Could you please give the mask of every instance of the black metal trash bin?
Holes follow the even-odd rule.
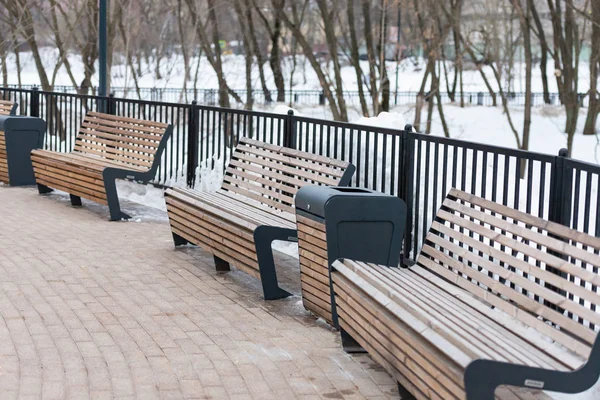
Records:
[[[32,150],[43,147],[44,137],[46,129],[46,125],[45,121],[39,118],[23,116],[9,116],[0,116],[0,182],[14,186],[36,185],[30,154]]]
[[[332,301],[329,266],[337,259],[344,258],[398,267],[406,222],[406,206],[402,199],[366,189],[343,187],[305,186],[298,191],[295,201],[297,220],[299,253],[302,287],[302,295],[304,307],[327,321],[336,325],[336,317],[332,313]]]

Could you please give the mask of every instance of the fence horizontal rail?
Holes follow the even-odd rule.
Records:
[[[566,158],[562,153],[556,156],[417,133],[410,126],[393,129],[324,120],[294,115],[221,108],[192,102],[186,104],[30,90],[0,87],[0,98],[15,100],[19,103],[19,112],[24,115],[38,116],[47,120],[46,149],[65,152],[71,151],[81,122],[88,111],[106,112],[125,117],[155,120],[173,125],[174,131],[165,151],[155,183],[168,186],[179,185],[204,189],[208,181],[222,175],[233,150],[241,137],[246,137],[352,162],[357,168],[352,185],[376,190],[400,197],[408,204],[408,220],[404,246],[404,256],[409,259],[416,259],[433,218],[450,188],[454,187],[503,204],[598,236],[600,232],[600,166]]]
[[[189,103],[194,100],[203,105],[218,105],[219,90],[210,88],[189,88],[185,89],[164,87],[151,87],[138,88],[113,86],[110,91],[115,97],[156,102]],[[284,95],[284,103],[294,105],[304,105],[308,106],[327,105],[327,100],[322,90],[316,89],[286,89]],[[487,91],[469,91],[463,93],[464,102],[470,105],[485,106],[500,105],[502,100],[499,93],[492,94]],[[394,105],[405,105],[416,104],[418,92],[412,91],[391,91],[390,96],[390,103]],[[276,90],[269,90],[268,95],[261,89],[252,89],[253,103],[261,105],[269,105],[278,98]],[[87,91],[73,86],[55,85],[52,90],[56,93],[66,93],[75,94],[86,93],[93,96],[97,95],[97,87],[91,87]],[[508,104],[515,106],[525,106],[525,92],[510,92],[506,95]],[[355,107],[360,107],[360,91],[345,90],[344,95],[346,102]],[[443,103],[460,103],[460,93],[456,92],[453,96],[446,92],[440,92],[440,97]],[[543,92],[534,92],[531,96],[533,107],[546,105]],[[562,105],[559,93],[553,92],[549,94],[549,105]],[[11,85],[5,88],[31,90],[38,87],[35,85]],[[583,107],[587,107],[590,97],[585,93],[580,93],[579,98]],[[242,100],[246,99],[247,89],[235,89],[233,90]],[[367,94],[365,101],[370,105],[371,99]],[[424,93],[427,98],[429,93]],[[232,96],[231,101],[235,100]]]

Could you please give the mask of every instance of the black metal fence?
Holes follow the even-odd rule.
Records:
[[[142,88],[118,87],[111,87],[111,92],[115,98],[142,100],[156,102],[182,103],[186,104],[195,99],[199,104],[213,106],[218,104],[218,89],[194,88],[183,89],[179,88]],[[285,104],[312,106],[329,104],[322,90],[285,90]],[[494,102],[494,96],[487,92],[464,92],[464,98],[465,104],[476,106],[492,106]],[[399,91],[390,93],[390,102],[394,105],[408,105],[416,103],[418,92],[408,91]],[[263,90],[256,89],[251,91],[254,103],[260,105],[268,105],[277,99],[277,90],[270,90],[270,101]],[[525,105],[525,93],[516,93],[512,92],[507,95],[508,104],[516,107]],[[351,106],[360,107],[360,97],[358,91],[344,91],[345,101]],[[78,88],[71,86],[54,86],[54,93],[79,94]],[[542,92],[532,93],[532,106],[537,107],[545,104]],[[454,100],[445,92],[441,92],[440,96],[443,103],[460,102],[460,94],[456,93]],[[550,105],[561,105],[559,93],[549,93]],[[6,88],[32,90],[36,85],[10,85]],[[582,107],[587,107],[589,96],[583,93],[579,95]],[[247,93],[245,89],[233,90],[241,99],[245,101]],[[499,94],[495,94],[497,106],[501,105],[501,98]],[[91,95],[97,95],[97,88],[93,87],[89,91]],[[365,101],[370,102],[370,98],[367,94]],[[230,101],[234,102],[233,96]]]
[[[239,138],[247,137],[352,162],[358,168],[351,184],[384,192],[404,199],[408,207],[408,228],[404,248],[405,256],[410,259],[416,258],[431,222],[449,189],[455,187],[529,213],[599,236],[600,232],[600,166],[566,158],[564,153],[555,156],[505,148],[417,133],[407,128],[389,129],[323,120],[298,116],[220,108],[193,103],[183,104],[46,92],[31,90],[0,88],[0,98],[17,100],[21,114],[43,117],[48,123],[46,148],[64,152],[72,150],[78,127],[87,111],[102,111],[122,116],[154,120],[173,124],[174,134],[167,146],[155,183],[163,185],[200,186],[206,171],[223,171]]]

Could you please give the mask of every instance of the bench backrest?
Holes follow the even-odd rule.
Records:
[[[417,262],[421,266],[465,289],[492,306],[508,314],[569,349],[587,358],[600,326],[600,276],[597,271],[600,266],[600,239],[460,191],[452,189],[436,216]]]
[[[76,139],[74,150],[123,164],[127,166],[142,170],[156,168],[161,154],[172,131],[172,126],[165,123],[148,121],[122,117],[94,112],[89,112],[83,121]]]
[[[16,110],[17,105],[15,102],[6,100],[0,100],[0,115],[13,115]]]
[[[246,138],[242,138],[237,145],[225,174],[222,189],[238,193],[283,211],[293,212],[294,196],[301,187],[307,185],[317,185],[348,186],[355,169],[350,163],[279,146],[269,144]]]

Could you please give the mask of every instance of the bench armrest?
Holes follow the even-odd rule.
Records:
[[[594,386],[600,376],[600,335],[598,335],[592,348],[587,362],[575,371],[567,372],[517,365],[504,362],[480,359],[470,363],[465,372],[464,380],[467,400],[475,400],[494,399],[494,391],[498,386],[506,385],[575,394],[580,393]]]
[[[173,125],[170,124],[167,128],[160,141],[156,152],[154,158],[151,168],[149,170],[150,176],[154,177],[157,171],[159,166],[165,149],[168,141],[172,135],[173,131]]]

